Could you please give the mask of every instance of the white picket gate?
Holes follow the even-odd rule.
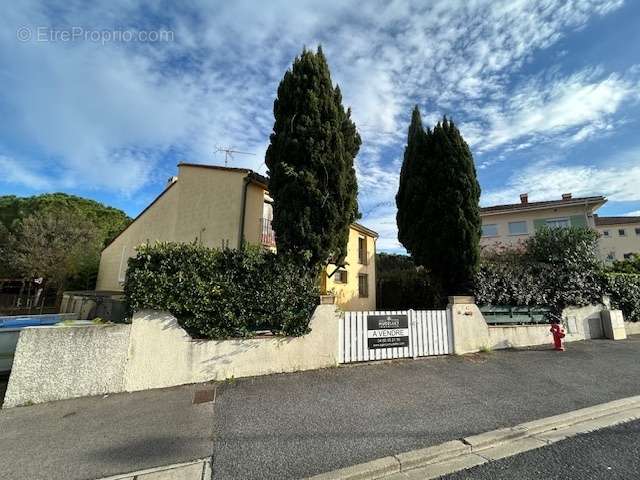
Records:
[[[339,362],[344,363],[403,358],[414,358],[424,356],[451,354],[453,347],[452,326],[449,310],[423,310],[419,311],[409,310],[407,311],[367,311],[345,312],[339,323]],[[408,315],[408,346],[402,347],[376,348],[368,348],[368,338],[367,318],[371,315]]]

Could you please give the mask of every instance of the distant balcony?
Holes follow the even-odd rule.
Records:
[[[271,219],[265,218],[259,218],[260,226],[260,240],[262,245],[268,247],[275,247],[276,244],[275,239],[275,234],[272,227]]]

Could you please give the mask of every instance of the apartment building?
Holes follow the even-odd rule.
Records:
[[[633,254],[640,253],[640,216],[617,216],[603,217],[595,215],[595,226],[601,235],[599,239],[601,255],[606,261],[623,260],[628,258]]]
[[[606,203],[607,199],[603,196],[573,197],[571,193],[563,194],[561,198],[556,200],[529,202],[527,193],[520,194],[520,203],[493,206],[481,208],[482,229],[481,248],[485,251],[516,247],[533,234],[542,226],[554,227],[585,226],[595,229],[600,233],[599,250],[602,260],[610,262],[627,258],[634,253],[640,253],[640,217],[626,216],[608,217],[600,216],[595,212]]]

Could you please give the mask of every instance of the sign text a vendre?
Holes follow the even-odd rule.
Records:
[[[367,343],[369,349],[400,347],[409,347],[409,339],[408,316],[405,314],[390,314],[388,315],[369,315],[367,318]]]

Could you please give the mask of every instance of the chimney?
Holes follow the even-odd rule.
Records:
[[[562,200],[568,200],[572,199],[572,193],[566,193],[562,194]]]
[[[527,204],[528,202],[528,193],[522,193],[521,195],[520,193],[520,198],[521,204]]]

